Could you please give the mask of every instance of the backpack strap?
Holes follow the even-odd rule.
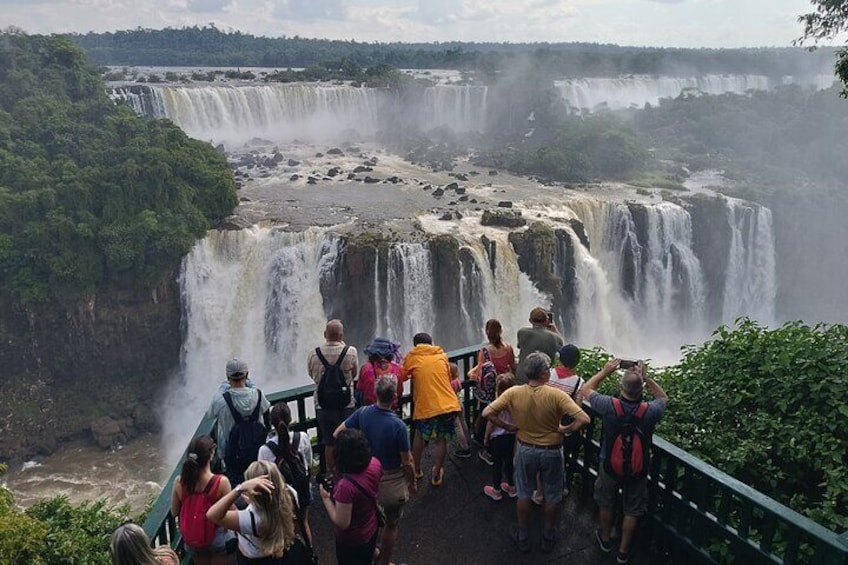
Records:
[[[327,361],[320,348],[321,347],[316,347],[315,351],[316,355],[324,367],[325,370],[331,366],[328,361]]]
[[[585,383],[585,382],[581,377],[577,376],[577,381],[573,390],[572,389],[571,398],[576,401],[576,396],[579,391]]]
[[[615,413],[618,418],[622,418],[624,415],[624,411],[621,402],[618,397],[613,397],[612,400],[613,406]]]
[[[236,409],[234,405],[230,391],[226,391],[222,395],[230,411],[235,422],[243,422],[244,418]]]
[[[350,346],[345,345],[342,350],[336,362],[332,365],[328,362],[326,358],[321,351],[320,347],[316,347],[315,351],[317,356],[326,370],[332,366],[338,368],[340,368],[345,358]]]
[[[648,409],[648,402],[641,402],[637,408],[633,415],[635,419],[640,420],[644,416]]]
[[[203,494],[208,496],[212,491],[217,491],[217,489],[221,479],[221,475],[215,473],[212,478],[208,482],[202,493]]]
[[[279,444],[270,440],[264,444],[271,451],[275,458],[275,462],[279,459],[280,453]]]
[[[297,451],[299,450],[299,448],[301,437],[301,432],[296,431],[293,434],[292,450]]]
[[[353,479],[351,475],[347,474],[343,474],[343,477],[356,487],[360,492],[368,498],[372,500],[376,501],[376,497],[367,492],[355,479]]]
[[[491,356],[488,350],[488,346],[483,346],[482,350],[484,357],[485,362],[492,362],[491,360]]]

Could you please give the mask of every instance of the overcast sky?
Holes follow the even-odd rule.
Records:
[[[0,0],[0,27],[17,26],[30,33],[108,31],[121,29],[179,27],[212,23],[224,30],[235,29],[258,35],[334,38],[373,41],[462,41],[557,42],[585,41],[629,45],[699,47],[786,46],[802,32],[796,17],[812,10],[809,0],[163,0]]]

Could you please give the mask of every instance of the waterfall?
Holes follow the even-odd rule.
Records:
[[[727,199],[728,222],[731,232],[731,238],[724,292],[723,320],[731,324],[736,317],[746,315],[767,324],[774,322],[776,289],[775,278],[775,253],[771,211],[765,207],[734,199]]]
[[[388,253],[387,272],[386,303],[383,311],[386,312],[385,336],[401,343],[407,349],[412,346],[412,339],[415,334],[422,331],[431,332],[435,324],[433,282],[429,246],[425,243],[396,243],[391,246]]]
[[[444,127],[458,132],[483,131],[485,127],[488,91],[488,87],[467,85],[460,86],[450,85],[438,85],[425,89],[420,111],[420,126],[425,129]]]

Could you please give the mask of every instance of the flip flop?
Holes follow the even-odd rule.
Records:
[[[444,478],[444,467],[441,468],[438,477],[435,474],[435,466],[433,469],[433,475],[431,478],[430,482],[432,486],[437,487],[442,486]]]
[[[415,472],[415,479],[418,480],[422,479],[424,476],[424,475],[423,471],[419,470]]]

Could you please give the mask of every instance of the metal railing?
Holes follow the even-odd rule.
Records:
[[[649,479],[649,518],[646,529],[650,543],[659,554],[668,554],[671,562],[717,564],[738,563],[753,564],[768,563],[829,565],[848,564],[848,532],[840,536],[702,461],[655,435]],[[566,461],[566,475],[569,482],[576,476],[580,478],[584,496],[590,495],[597,474],[600,445],[600,421],[588,406],[583,406],[592,417],[579,452]],[[154,545],[169,544],[180,552],[183,548],[175,517],[170,512],[171,490],[180,470],[177,465],[143,525]],[[314,447],[322,471],[324,467],[322,439],[315,420],[305,404],[314,395],[314,385],[305,386],[266,395],[271,403],[286,402],[294,405],[292,430],[315,432],[317,441]],[[449,359],[458,365],[462,376],[475,364],[479,347],[475,346],[449,352]],[[469,424],[476,418],[477,408],[471,393],[472,384],[464,382],[463,396],[466,418]],[[214,435],[216,419],[204,418],[194,435]],[[401,400],[400,410],[406,421],[411,420],[412,396],[407,392]]]

